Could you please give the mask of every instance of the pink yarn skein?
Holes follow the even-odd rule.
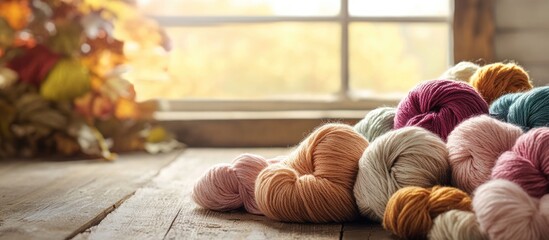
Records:
[[[488,113],[488,105],[484,99],[468,84],[461,82],[449,80],[432,80],[421,83],[411,90],[405,98],[399,103],[394,120],[394,129],[398,129],[407,126],[416,126],[424,128],[438,135],[445,141],[450,132],[462,121],[474,116]]]
[[[481,115],[464,121],[455,128],[450,134],[448,138],[447,145],[449,152],[449,161],[452,172],[452,184],[457,187],[471,194],[477,187],[490,179],[493,167],[502,153],[511,149],[517,140],[523,133],[520,127],[494,119],[486,115]]]
[[[237,209],[243,207],[250,213],[254,214],[263,215],[257,205],[254,194],[256,179],[260,172],[270,164],[278,162],[280,159],[267,160],[261,156],[250,154],[242,154],[233,160],[232,164],[226,164],[226,163],[215,165],[202,176],[195,185],[192,192],[192,198],[197,204],[205,208],[220,211],[227,211]]]
[[[499,157],[492,172],[492,178],[497,179],[506,179],[516,183],[526,190],[527,193],[534,197],[541,197],[549,192],[549,127],[540,127],[531,130],[519,138],[511,150],[506,152]]]
[[[500,180],[492,180],[480,186],[476,191],[472,202],[481,230],[487,233],[491,239],[506,240],[506,239],[513,240],[517,239],[526,240],[534,240],[549,239],[549,195],[545,195],[540,199],[530,197],[521,187],[514,183],[506,180],[498,179]]]

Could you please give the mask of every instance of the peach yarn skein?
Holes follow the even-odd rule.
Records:
[[[351,221],[359,214],[353,195],[353,187],[358,169],[358,161],[364,150],[368,145],[368,141],[350,126],[342,124],[327,124],[318,128],[305,139],[290,155],[287,160],[278,164],[274,164],[264,169],[257,178],[255,194],[259,209],[269,218],[287,222],[312,222],[317,223]]]

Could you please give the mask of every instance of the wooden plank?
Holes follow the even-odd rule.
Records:
[[[518,29],[522,30],[529,29],[549,29],[549,25],[547,23],[549,20],[549,15],[547,15],[547,9],[549,9],[549,2],[545,0],[524,0],[520,1],[512,0],[497,0],[495,7],[496,27],[499,29],[507,30],[512,29]]]
[[[117,161],[109,162],[98,160],[72,161],[27,161],[20,163],[1,163],[0,168],[0,196],[0,239],[63,239],[71,237],[97,223],[123,201],[157,174],[159,169],[175,159],[181,152],[177,151],[167,154],[158,155],[138,154],[130,154],[121,156]]]
[[[497,39],[495,43],[496,57],[499,60],[514,60],[520,63],[533,62],[549,62],[549,48],[546,39],[549,39],[549,31],[541,30],[537,30],[535,31],[516,31],[502,32],[497,34]]]
[[[190,149],[176,161],[167,167],[147,186],[137,191],[134,195],[108,216],[97,226],[82,234],[78,235],[75,239],[117,239],[129,236],[136,239],[194,239],[198,238],[209,239],[241,239],[245,238],[258,239],[272,238],[279,239],[339,239],[342,225],[338,224],[290,224],[271,221],[263,216],[248,214],[240,210],[226,213],[215,212],[199,208],[192,202],[190,195],[194,182],[212,165],[222,162],[229,162],[240,153],[249,152],[271,157],[286,154],[290,149]]]
[[[393,235],[389,232],[383,229],[383,227],[378,223],[370,222],[366,220],[362,220],[364,221],[360,221],[349,223],[344,224],[342,239],[347,240],[370,240],[368,239],[377,240],[386,240],[399,239]]]
[[[227,119],[209,120],[205,119],[199,120],[193,120],[179,119],[160,122],[163,126],[175,133],[178,139],[191,147],[286,147],[294,145],[300,142],[306,135],[319,126],[327,122],[340,122],[350,124],[355,124],[365,115],[367,111],[363,111],[365,113],[357,115],[353,118],[321,118],[299,119],[284,119],[280,118],[262,119]]]
[[[455,2],[454,11],[453,28],[454,62],[465,61],[476,61],[481,59],[486,63],[491,63],[494,59],[494,54],[493,41],[495,30],[494,13],[493,9],[495,0],[460,0]]]

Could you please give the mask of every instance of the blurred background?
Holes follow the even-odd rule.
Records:
[[[420,81],[437,78],[453,62],[451,50],[452,0],[389,0],[385,1],[353,0],[346,1],[336,0],[168,0],[160,1],[137,0],[136,4],[145,14],[157,20],[169,36],[171,48],[170,52],[158,47],[145,58],[138,47],[127,43],[124,49],[132,60],[133,70],[127,77],[134,84],[140,99],[164,98],[173,99],[245,99],[318,98],[343,92],[364,97],[381,96],[399,98]]]
[[[0,0],[0,114],[0,137],[7,140],[0,143],[0,155],[11,156],[24,146],[32,146],[28,156],[46,149],[71,155],[86,149],[110,159],[107,149],[126,151],[146,149],[156,152],[176,146],[174,138],[191,146],[237,147],[248,146],[286,146],[299,142],[303,135],[323,122],[338,121],[354,124],[368,111],[381,106],[394,106],[419,82],[438,78],[451,66],[461,61],[470,61],[482,65],[498,61],[513,61],[526,68],[535,86],[549,84],[549,49],[545,40],[549,38],[549,1],[529,0],[525,3],[511,0],[187,0]]]

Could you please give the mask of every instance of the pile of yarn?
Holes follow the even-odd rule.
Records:
[[[354,126],[332,123],[319,126],[285,157],[269,160],[253,154],[242,154],[231,163],[214,166],[197,182],[193,190],[193,200],[202,207],[218,211],[227,211],[242,208],[251,213],[263,215],[276,221],[321,223],[351,221],[360,216],[382,223],[385,229],[402,239],[549,239],[549,87],[534,88],[526,71],[515,63],[496,63],[482,66],[469,62],[461,62],[442,74],[442,79],[422,82],[408,93],[396,107],[383,107],[370,111]]]

